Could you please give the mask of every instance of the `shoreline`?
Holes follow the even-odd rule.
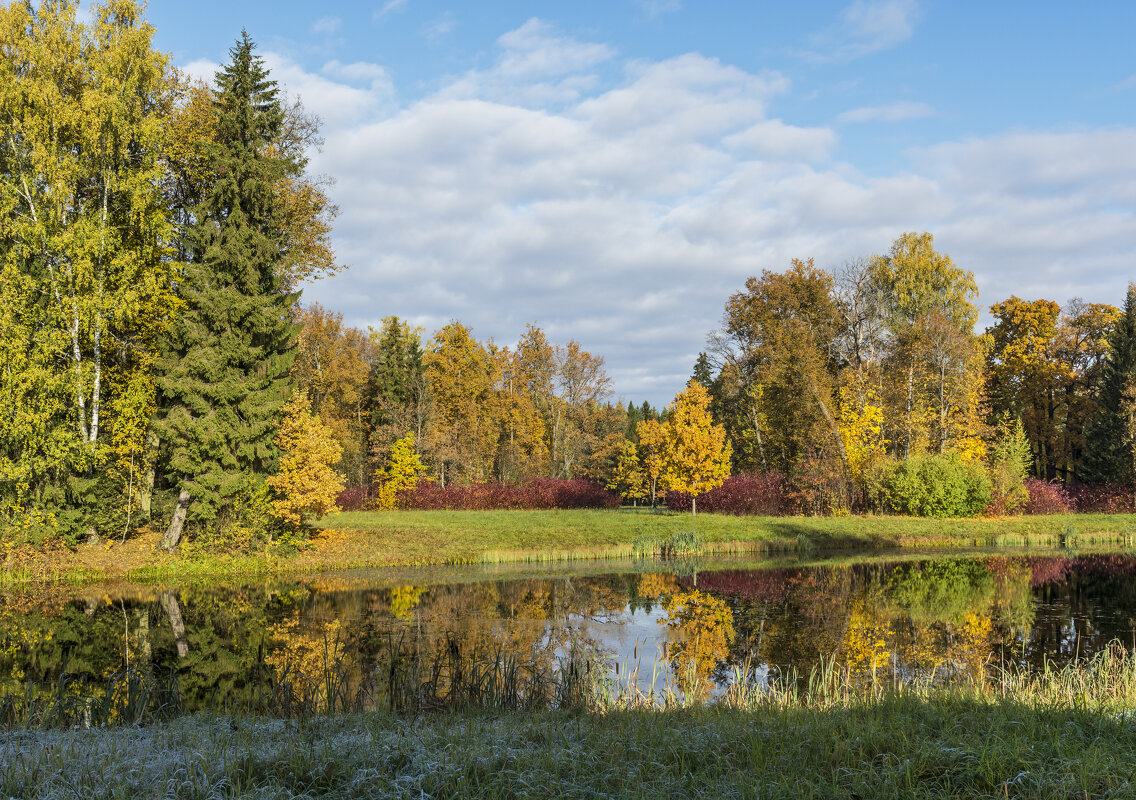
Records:
[[[777,557],[833,551],[941,548],[966,549],[1013,547],[1130,549],[1136,547],[1136,514],[1065,514],[1028,517],[944,519],[880,516],[816,517],[739,517],[709,514],[698,515],[624,509],[617,511],[443,511],[343,512],[320,519],[304,549],[288,554],[271,547],[255,554],[164,553],[156,548],[160,533],[151,529],[126,539],[64,549],[10,551],[0,567],[0,587],[41,584],[88,585],[103,582],[161,583],[176,580],[233,579],[349,570],[511,564],[547,564],[589,560],[627,561],[664,555]]]

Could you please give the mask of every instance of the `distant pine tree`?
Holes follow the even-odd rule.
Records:
[[[1125,425],[1122,413],[1125,385],[1136,377],[1136,282],[1129,285],[1124,309],[1110,337],[1110,351],[1102,371],[1099,385],[1098,414],[1086,427],[1086,453],[1081,476],[1087,483],[1133,483],[1136,479],[1130,447],[1125,438]]]
[[[688,383],[693,382],[698,383],[708,390],[712,388],[714,381],[713,369],[709,359],[705,352],[700,352],[694,366],[692,375]]]
[[[281,407],[289,396],[289,373],[299,328],[289,320],[300,294],[284,291],[280,268],[285,246],[282,211],[276,187],[282,178],[300,173],[303,164],[278,157],[272,143],[279,137],[284,116],[275,86],[246,31],[230,51],[231,63],[216,74],[216,134],[207,151],[211,178],[185,235],[188,256],[178,288],[184,304],[158,368],[161,399],[157,430],[164,443],[164,473],[180,492],[178,506],[162,544],[169,550],[176,546],[191,502],[194,520],[211,520],[248,486],[250,479],[270,473],[276,465],[275,431]]]

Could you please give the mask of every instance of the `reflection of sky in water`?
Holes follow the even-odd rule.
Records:
[[[220,587],[182,591],[144,587],[120,598],[62,597],[49,609],[42,600],[0,595],[0,640],[25,633],[40,646],[0,652],[0,674],[30,670],[36,680],[50,686],[57,664],[98,678],[122,666],[124,653],[145,654],[155,670],[182,670],[186,685],[206,696],[218,680],[238,684],[256,665],[258,643],[306,650],[313,664],[321,661],[326,634],[353,644],[342,655],[364,671],[381,668],[390,651],[388,632],[429,654],[452,632],[468,647],[513,648],[521,660],[536,652],[552,663],[569,655],[569,641],[594,647],[608,666],[619,665],[622,684],[639,664],[638,689],[659,693],[676,679],[659,660],[664,644],[671,648],[681,634],[665,626],[664,594],[697,588],[727,604],[736,636],[727,663],[747,662],[756,683],[793,670],[804,679],[823,657],[842,663],[874,663],[905,679],[919,677],[922,662],[958,672],[969,664],[1016,665],[1033,671],[1097,653],[1115,639],[1130,647],[1136,640],[1136,558],[1118,555],[1047,554],[997,558],[987,555],[930,560],[882,561],[756,570],[729,563],[721,570],[699,570],[697,578],[676,578],[655,563],[651,573],[560,574],[542,578],[507,572],[488,580],[454,581],[429,571],[399,575],[398,584],[362,573],[298,580],[281,587]],[[967,614],[979,633],[967,650]],[[202,656],[215,651],[216,663]]]
[[[667,619],[667,613],[656,603],[651,611],[641,608],[632,611],[629,604],[623,610],[598,617],[570,616],[569,623],[578,633],[582,641],[593,643],[608,657],[609,668],[613,669],[618,662],[620,679],[624,680],[639,665],[638,684],[641,691],[651,691],[653,679],[656,691],[661,691],[665,680],[662,665],[656,671],[656,662],[661,660],[664,643],[668,641],[668,631],[662,623]],[[567,653],[562,649],[557,656],[564,657]]]

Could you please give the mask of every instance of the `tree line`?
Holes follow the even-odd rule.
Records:
[[[815,510],[863,507],[890,473],[913,459],[934,459],[981,467],[991,479],[994,499],[1012,506],[1021,500],[1021,479],[1029,475],[1071,486],[1083,483],[1133,484],[1136,435],[1136,285],[1129,285],[1123,308],[1071,299],[1063,308],[1053,301],[1010,298],[990,306],[993,324],[976,334],[978,291],[973,275],[936,250],[930,233],[906,233],[895,240],[886,254],[852,261],[833,273],[817,268],[812,260],[794,260],[784,272],[764,271],[726,301],[721,327],[712,333],[691,377],[710,390],[714,418],[724,426],[733,449],[734,471],[775,472],[787,477]]]
[[[931,234],[904,233],[887,252],[829,272],[804,259],[752,278],[730,298],[690,381],[667,411],[615,402],[603,360],[574,341],[556,344],[534,323],[510,347],[479,340],[457,319],[427,335],[395,316],[364,332],[317,305],[301,305],[299,285],[340,269],[329,241],[333,217],[326,180],[309,173],[304,154],[320,144],[317,120],[279,90],[244,32],[211,84],[190,81],[152,47],[153,33],[135,0],[105,0],[81,23],[75,0],[48,0],[0,7],[0,488],[2,532],[27,539],[97,537],[159,520],[171,549],[190,523],[199,542],[259,540],[332,507],[343,486],[380,488],[401,475],[421,473],[441,486],[547,478],[592,480],[635,502],[677,489],[697,496],[736,472],[778,473],[794,490],[799,511],[821,513],[869,507],[884,487],[957,468],[988,481],[1009,510],[1026,473],[1063,482],[1133,483],[1136,416],[1136,289],[1130,286],[1124,306],[1011,298],[991,306],[994,324],[980,335],[974,276],[935,250]]]

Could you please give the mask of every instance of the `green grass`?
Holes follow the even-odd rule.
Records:
[[[739,517],[709,514],[693,515],[626,508],[618,510],[529,511],[410,511],[338,513],[319,520],[311,541],[298,552],[271,546],[257,553],[218,554],[199,551],[169,555],[156,548],[158,533],[93,546],[81,544],[76,551],[26,549],[0,566],[0,588],[39,584],[88,583],[126,579],[149,583],[222,580],[233,581],[334,570],[451,565],[542,564],[597,559],[724,557],[770,558],[781,555],[808,556],[834,550],[859,551],[902,548],[1048,547],[1112,549],[1136,547],[1136,515],[1073,514],[995,519],[929,519],[905,517]]]
[[[617,511],[512,511],[490,512],[439,511],[351,512],[331,515],[319,521],[319,528],[345,530],[359,535],[351,546],[351,566],[414,564],[490,563],[516,561],[543,561],[663,555],[669,542],[696,541],[701,554],[807,552],[817,548],[960,547],[989,546],[1130,546],[1136,543],[1136,525],[1132,515],[1075,514],[997,519],[957,519],[943,520],[903,517],[745,517],[660,513],[624,509]]]
[[[1136,661],[1113,647],[1088,664],[1038,676],[1012,677],[984,686],[855,689],[841,683],[839,670],[829,670],[807,692],[755,690],[731,695],[718,704],[656,709],[637,702],[603,705],[600,710],[532,712],[470,709],[413,716],[375,712],[274,718],[195,715],[144,725],[85,730],[16,730],[0,733],[0,796],[53,798],[274,797],[376,798],[380,797],[837,798],[1029,798],[1136,797],[1132,764],[1136,762]]]

